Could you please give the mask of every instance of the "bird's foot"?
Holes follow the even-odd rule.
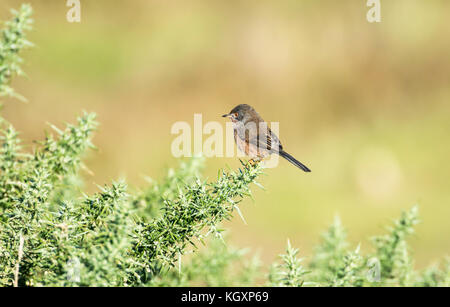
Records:
[[[251,159],[248,161],[251,166],[255,166],[259,164],[260,161],[259,160]]]

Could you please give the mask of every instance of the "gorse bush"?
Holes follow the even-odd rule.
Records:
[[[80,193],[76,185],[79,170],[82,166],[81,157],[92,146],[91,137],[97,126],[95,115],[86,113],[79,118],[77,125],[69,125],[63,130],[52,125],[54,133],[49,135],[30,153],[22,151],[17,131],[9,124],[3,121],[0,160],[0,205],[1,215],[0,238],[0,284],[5,285],[138,285],[150,283],[156,276],[174,265],[190,246],[195,246],[195,241],[202,242],[209,234],[222,235],[218,225],[223,219],[229,219],[243,197],[250,194],[249,186],[262,170],[244,163],[239,172],[221,172],[216,182],[208,183],[192,177],[197,171],[195,159],[190,165],[171,175],[161,184],[154,184],[146,190],[129,195],[125,183],[116,182],[102,188],[100,192],[91,196]],[[20,72],[18,53],[24,45],[25,24],[30,24],[30,6],[23,6],[8,25],[1,46],[5,53],[7,72]],[[8,77],[2,80],[2,93],[11,93]],[[12,35],[13,31],[15,42],[22,42],[18,48],[8,48]]]
[[[374,238],[374,253],[362,256],[358,247],[351,247],[346,240],[346,233],[338,218],[322,237],[322,241],[308,264],[289,243],[285,254],[281,256],[281,262],[273,265],[267,277],[257,257],[249,258],[244,256],[248,251],[227,246],[222,233],[221,222],[230,219],[235,212],[243,218],[239,208],[240,202],[251,194],[250,187],[262,172],[261,167],[242,162],[242,166],[236,171],[220,171],[216,180],[211,182],[201,179],[202,158],[195,158],[183,163],[159,182],[148,178],[149,184],[141,189],[128,188],[125,182],[118,181],[99,188],[99,192],[89,196],[81,192],[80,169],[86,168],[81,160],[87,150],[94,147],[91,141],[97,126],[94,113],[83,113],[75,125],[69,124],[61,129],[51,125],[52,131],[30,151],[23,150],[16,129],[5,120],[1,120],[0,173],[0,286],[185,286],[196,285],[219,286],[247,286],[257,284],[275,286],[364,286],[405,285],[448,286],[450,279],[450,260],[446,261],[442,268],[436,265],[422,272],[415,272],[406,241],[418,219],[417,207],[404,213],[386,235]],[[0,96],[18,96],[10,86],[12,76],[21,74],[19,51],[31,44],[24,38],[31,25],[31,7],[24,5],[5,26],[0,43]],[[205,247],[198,250],[199,243]]]

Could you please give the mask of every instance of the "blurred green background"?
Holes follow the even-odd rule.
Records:
[[[370,251],[369,237],[384,232],[384,226],[404,210],[419,203],[422,221],[411,243],[417,267],[422,267],[450,253],[450,168],[449,164],[450,152],[450,2],[445,0],[409,0],[381,1],[382,23],[367,23],[365,1],[298,0],[280,1],[249,0],[245,1],[158,1],[138,0],[128,1],[82,0],[81,23],[67,23],[65,1],[30,1],[35,10],[35,27],[29,38],[37,46],[24,54],[27,78],[16,78],[13,86],[30,101],[26,104],[12,99],[4,103],[3,115],[14,124],[28,144],[43,137],[48,121],[58,125],[73,119],[84,110],[97,112],[101,126],[94,140],[99,149],[88,156],[86,164],[96,175],[86,175],[88,190],[122,176],[135,186],[144,185],[143,174],[160,179],[170,167],[177,167],[177,160],[171,154],[171,125],[177,121],[193,122],[193,113],[203,113],[203,121],[224,121],[220,116],[239,103],[251,103],[267,121],[280,122],[280,136],[285,149],[314,170],[307,175],[284,161],[260,179],[267,191],[255,188],[254,198],[241,207],[248,224],[244,225],[238,217],[226,225],[235,244],[258,251],[265,262],[272,261],[284,248],[287,238],[308,258],[322,231],[332,222],[334,215],[339,214],[354,244],[362,243],[362,249]],[[205,174],[214,179],[218,169],[227,166],[238,167],[237,158],[208,158]],[[20,6],[18,0],[3,0],[0,4],[0,20],[9,18],[9,8]]]

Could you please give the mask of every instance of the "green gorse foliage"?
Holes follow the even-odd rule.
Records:
[[[292,247],[289,240],[288,240],[285,254],[279,255],[283,262],[280,264],[274,264],[271,269],[269,276],[269,285],[277,287],[299,287],[303,286],[304,282],[304,275],[308,274],[308,271],[303,268],[302,263],[303,259],[297,257],[299,250]]]
[[[419,222],[418,217],[418,207],[413,207],[410,211],[404,212],[399,220],[395,221],[393,226],[389,228],[390,233],[386,235],[376,237],[373,239],[376,250],[375,257],[380,260],[381,270],[381,277],[387,282],[399,283],[401,285],[406,285],[411,282],[413,265],[406,240],[407,237],[414,233],[414,226]]]
[[[261,263],[257,255],[247,260],[248,249],[239,249],[229,246],[217,237],[207,241],[207,248],[203,249],[197,254],[185,263],[180,261],[177,269],[169,270],[160,274],[152,281],[152,285],[157,286],[188,286],[197,285],[223,287],[224,286],[253,286],[258,278],[262,278],[261,267]]]
[[[358,246],[355,251],[349,252],[343,257],[342,262],[338,268],[332,280],[331,281],[330,285],[335,287],[342,286],[363,286],[365,278],[360,272],[364,272],[364,258],[360,254],[360,247]]]
[[[349,245],[347,241],[347,235],[346,231],[342,225],[340,218],[336,216],[333,223],[326,232],[321,235],[321,244],[316,247],[314,258],[312,260],[310,266],[314,273],[314,279],[324,281],[329,283],[333,283],[335,278],[340,270],[345,266],[345,258],[348,253],[347,249]]]
[[[64,189],[64,183],[63,178],[76,172],[80,164],[79,156],[90,144],[90,138],[95,126],[94,115],[86,114],[79,118],[79,126],[69,126],[63,131],[59,131],[59,138],[48,137],[32,154],[23,153],[18,146],[17,134],[9,124],[4,133],[1,156],[0,197],[1,222],[0,227],[0,249],[3,254],[0,260],[0,279],[7,284],[11,282],[15,274],[13,268],[20,265],[20,272],[23,279],[40,271],[39,268],[45,268],[53,255],[50,251],[52,247],[49,243],[50,229],[44,226],[48,223],[53,224],[50,208],[57,205],[51,203],[52,194],[60,189]],[[21,252],[24,256],[21,263],[18,262]],[[21,239],[24,241],[23,248],[19,248]]]
[[[204,238],[209,235],[221,236],[221,229],[217,227],[220,222],[230,219],[234,210],[239,211],[238,203],[246,196],[250,195],[249,185],[254,181],[261,171],[260,167],[254,167],[246,163],[242,163],[243,167],[236,172],[220,172],[216,182],[209,183],[198,179],[191,185],[185,186],[174,200],[166,200],[162,209],[162,216],[147,223],[143,221],[138,222],[134,236],[133,256],[140,260],[144,265],[144,272],[152,274],[159,272],[162,266],[173,266],[189,245],[195,246],[194,238],[203,243]],[[201,231],[207,230],[206,235]]]
[[[440,268],[439,264],[434,264],[429,267],[422,272],[417,278],[415,282],[415,286],[438,287],[450,287],[450,260],[448,257],[444,262],[442,269]]]
[[[12,10],[14,17],[12,20],[6,22],[5,26],[1,32],[0,45],[0,96],[14,96],[21,99],[25,99],[23,97],[16,93],[10,85],[11,79],[16,75],[25,75],[20,66],[23,60],[19,55],[22,50],[33,45],[26,39],[26,32],[30,30],[33,22],[31,18],[32,12],[31,6],[23,4],[18,11]]]
[[[244,197],[251,197],[250,187],[262,172],[261,167],[242,162],[242,167],[235,171],[220,171],[215,181],[209,182],[201,178],[202,159],[196,158],[183,163],[178,169],[169,171],[167,176],[160,181],[147,178],[148,186],[129,189],[124,181],[116,181],[102,187],[93,195],[83,194],[80,170],[85,168],[82,161],[85,154],[93,146],[92,137],[98,125],[94,113],[83,113],[74,124],[67,124],[63,129],[50,125],[52,131],[31,150],[24,150],[18,132],[3,119],[0,124],[0,286],[187,286],[196,285],[219,286],[248,286],[257,283],[275,286],[379,286],[389,285],[450,286],[450,260],[446,260],[441,266],[435,264],[422,272],[415,272],[407,241],[418,221],[417,207],[403,213],[387,234],[374,238],[374,252],[362,256],[359,247],[350,249],[345,230],[337,217],[323,237],[309,264],[297,256],[299,251],[288,244],[285,254],[281,255],[281,263],[273,265],[266,282],[260,280],[264,274],[257,256],[250,259],[244,257],[248,250],[235,249],[226,245],[222,233],[221,222],[232,218],[235,213],[242,217],[239,206]],[[10,86],[11,78],[21,73],[19,53],[23,48],[31,45],[24,37],[31,24],[31,7],[24,4],[19,11],[13,11],[14,18],[5,24],[0,43],[0,96],[17,96]],[[199,251],[197,247],[199,242],[206,246]]]
[[[349,250],[349,245],[346,241],[346,233],[341,224],[339,219],[335,219],[334,223],[322,236],[322,241],[316,250],[309,267],[311,273],[304,278],[313,284],[323,286],[450,286],[448,278],[448,260],[444,264],[443,269],[433,266],[421,272],[415,271],[407,240],[414,232],[414,227],[418,222],[418,207],[414,207],[407,211],[404,211],[399,219],[394,221],[387,234],[373,238],[374,252],[362,256],[359,245],[353,250]]]

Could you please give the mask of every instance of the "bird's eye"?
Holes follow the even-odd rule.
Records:
[[[238,118],[238,114],[239,115],[237,112],[232,115],[236,118]]]

